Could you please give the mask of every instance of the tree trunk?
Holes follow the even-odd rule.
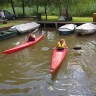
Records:
[[[60,18],[62,14],[61,13],[61,2],[60,4],[59,10],[60,14]]]
[[[13,11],[14,15],[16,15],[13,3],[13,0],[11,0],[11,4]]]
[[[27,1],[28,7],[30,7],[30,0]]]
[[[39,9],[38,5],[37,4],[36,8],[37,14]]]
[[[24,5],[24,0],[22,0],[22,4],[23,12],[23,18],[25,16],[25,12]]]
[[[45,11],[46,21],[47,19],[47,11],[46,7],[44,7]]]
[[[66,17],[69,18],[68,6],[66,8]]]

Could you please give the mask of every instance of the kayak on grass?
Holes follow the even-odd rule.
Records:
[[[65,44],[64,50],[57,50],[57,48],[54,49],[52,56],[51,68],[51,72],[52,74],[56,71],[63,61],[65,57],[67,52],[67,48],[66,43]],[[65,40],[63,41],[65,42]]]
[[[39,41],[44,37],[44,34],[42,34],[42,35],[35,39],[35,41],[25,42],[21,44],[19,44],[19,45],[14,47],[7,50],[5,50],[4,49],[3,54],[10,54],[16,52],[20,50],[28,47],[33,45]]]

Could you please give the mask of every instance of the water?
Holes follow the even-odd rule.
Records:
[[[79,36],[75,33],[76,34],[64,35],[59,35],[56,30],[57,29],[51,28],[43,29],[43,28],[34,33],[37,37],[41,34],[45,34],[45,37],[39,42],[33,46],[30,47],[17,52],[9,55],[6,55],[2,54],[2,51],[9,48],[13,47],[23,42],[25,37],[27,36],[27,34],[21,35],[2,41],[0,41],[0,91],[0,96],[95,96],[96,94],[96,34],[85,36]],[[52,77],[50,73],[51,58],[53,50],[60,38],[64,38],[69,49],[67,55],[62,64],[55,74]],[[72,48],[77,46],[79,46],[83,49],[79,50],[73,50]]]

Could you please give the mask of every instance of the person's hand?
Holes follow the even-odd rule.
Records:
[[[55,49],[57,47],[52,48]]]
[[[66,45],[64,49],[68,49],[68,47]]]

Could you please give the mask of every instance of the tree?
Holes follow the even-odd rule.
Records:
[[[65,15],[68,19],[70,15],[68,10],[71,6],[75,5],[75,6],[79,4],[80,3],[84,4],[96,1],[94,0],[63,0],[63,5],[64,5],[66,10]]]
[[[33,3],[36,7],[36,13],[40,12],[39,11],[39,7],[41,4],[40,5],[41,1],[42,0],[34,0]]]
[[[46,21],[47,19],[47,10],[48,8],[51,4],[52,0],[29,0],[31,1],[31,5],[32,3],[35,7],[36,5],[36,13],[40,12],[39,11],[39,7],[41,7],[39,6],[44,7],[44,11],[46,16]]]
[[[69,9],[71,6],[80,2],[80,0],[54,0],[54,4],[56,5],[56,8],[58,6],[60,14],[61,17],[61,14],[62,6],[66,9],[64,11],[66,12],[63,13],[68,19],[70,15],[69,13]],[[52,1],[53,1],[53,0],[52,0]]]
[[[25,8],[24,3],[25,5],[25,0],[22,0],[22,6],[23,12],[23,16],[25,16]]]
[[[47,19],[47,10],[49,7],[49,5],[50,7],[52,3],[53,5],[53,1],[51,0],[41,0],[41,6],[44,7],[45,17],[46,15],[46,21]]]
[[[60,17],[62,15],[62,11],[61,13],[62,8],[62,4],[63,0],[51,0],[53,1],[53,5],[55,5],[57,9],[58,7],[59,9]]]
[[[7,6],[10,4],[11,4],[13,11],[13,12],[16,16],[14,8],[13,0],[0,0],[0,6],[4,6],[2,7]]]
[[[3,6],[8,6],[8,5],[10,2],[10,0],[0,0],[0,6],[5,7]]]
[[[11,2],[11,4],[13,11],[14,15],[16,15],[14,7],[13,0],[9,1]]]

